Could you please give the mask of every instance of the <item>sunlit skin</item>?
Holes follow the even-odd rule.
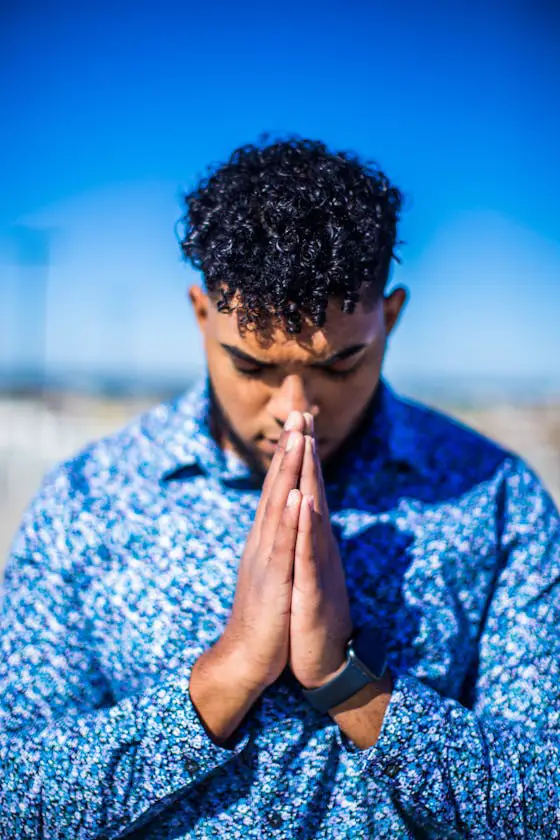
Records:
[[[215,401],[220,417],[214,431],[222,447],[234,449],[266,475],[256,519],[241,561],[231,621],[243,624],[250,613],[258,624],[259,609],[254,597],[281,562],[290,578],[275,582],[280,603],[290,585],[289,622],[285,623],[285,613],[270,620],[265,641],[270,645],[270,623],[280,622],[280,635],[273,635],[272,651],[263,656],[277,669],[279,652],[287,641],[287,663],[301,686],[314,689],[328,682],[345,667],[345,646],[353,630],[342,559],[331,528],[321,464],[331,458],[359,424],[378,385],[388,337],[395,326],[407,295],[400,288],[373,304],[359,305],[353,313],[345,314],[331,304],[322,330],[307,324],[302,333],[292,337],[279,328],[263,339],[251,331],[240,332],[236,312],[222,314],[198,286],[190,288],[190,297],[202,335]],[[389,671],[381,680],[366,685],[346,702],[328,711],[343,731],[362,750],[376,743],[393,686]],[[291,529],[282,532],[283,555],[277,555],[263,538],[281,511],[268,505],[271,494],[288,493],[288,476],[296,502],[281,515],[293,519]],[[229,622],[221,641],[246,636],[246,631],[228,630]],[[257,545],[271,560],[265,564]],[[262,646],[257,659],[263,659]],[[278,446],[273,443],[283,435]]]
[[[304,451],[300,477],[299,498],[299,511],[294,559],[290,614],[289,667],[300,684],[307,688],[315,688],[329,682],[346,667],[345,646],[353,631],[350,606],[341,556],[331,527],[322,471],[316,453],[313,432],[313,420],[310,414],[300,415],[294,413],[288,422],[299,418],[303,419]],[[329,714],[347,736],[361,749],[367,749],[377,741],[394,686],[391,672],[388,668],[381,679],[367,684],[346,701],[329,709]]]
[[[212,301],[198,285],[189,288],[189,295],[203,339],[208,371],[215,396],[225,421],[222,425],[220,444],[223,448],[236,450],[241,456],[250,455],[264,475],[269,467],[276,442],[291,410],[310,413],[314,419],[317,448],[321,463],[325,464],[358,425],[378,385],[388,338],[396,324],[406,299],[405,289],[398,288],[372,305],[358,304],[352,314],[343,314],[335,301],[329,302],[326,324],[320,329],[306,323],[300,335],[290,336],[278,327],[265,341],[253,332],[240,333],[236,313],[220,313]]]

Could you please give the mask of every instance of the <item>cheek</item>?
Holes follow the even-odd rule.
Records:
[[[343,435],[348,428],[353,425],[356,417],[360,415],[371,399],[379,378],[372,379],[369,373],[349,380],[334,381],[324,388],[321,401],[321,412],[332,430],[337,430]]]
[[[244,378],[225,365],[216,365],[213,370],[209,364],[209,371],[217,398],[230,421],[237,431],[242,434],[244,429],[250,429],[265,408],[268,398],[268,391],[261,383]]]

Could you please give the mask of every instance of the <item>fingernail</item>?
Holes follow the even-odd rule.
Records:
[[[299,491],[296,489],[292,489],[289,493],[287,501],[287,506],[289,507],[293,506],[297,503],[299,495]]]
[[[295,411],[291,411],[285,423],[284,428],[288,431],[295,428],[297,426],[299,419],[299,412]]]
[[[296,434],[293,433],[289,436],[286,447],[286,452],[289,452],[293,448],[296,441]]]
[[[312,414],[308,412],[304,412],[304,417],[306,420],[307,424],[308,434],[313,435],[314,431],[314,419]]]

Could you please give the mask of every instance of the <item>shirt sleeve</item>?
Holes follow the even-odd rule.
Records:
[[[507,476],[501,541],[504,563],[498,575],[478,649],[478,668],[472,691],[472,709],[441,695],[413,675],[398,675],[377,744],[361,752],[338,730],[338,740],[362,773],[371,775],[388,789],[396,806],[432,838],[520,838],[538,840],[560,838],[560,559],[560,518],[553,502],[532,471],[521,463]]]
[[[31,838],[71,838],[107,840],[120,837],[151,820],[170,803],[241,751],[249,739],[244,733],[232,739],[232,749],[218,746],[210,739],[189,697],[189,671],[201,651],[192,652],[180,673],[166,673],[143,692],[114,703],[87,640],[81,612],[75,597],[75,559],[68,550],[69,511],[76,500],[76,489],[69,486],[68,475],[61,468],[48,478],[24,517],[6,566],[0,609],[0,840]]]

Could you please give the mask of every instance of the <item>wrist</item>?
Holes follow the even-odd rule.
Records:
[[[377,684],[377,688],[387,666],[386,651],[383,631],[378,627],[372,625],[362,627],[354,631],[346,644],[346,662],[323,679],[315,681],[311,686],[303,686],[303,695],[318,711],[325,712],[344,703],[351,698],[369,683]]]
[[[347,662],[346,658],[343,658],[339,667],[320,677],[311,678],[304,680],[300,680],[300,684],[304,689],[308,690],[322,687],[338,676],[346,668]]]
[[[388,668],[380,681],[376,683],[369,683],[347,700],[335,707],[329,709],[328,713],[346,737],[350,740],[361,750],[367,749],[375,745],[379,737],[386,712],[390,703],[393,689],[393,678]]]
[[[227,637],[224,635],[206,652],[211,666],[217,668],[225,679],[232,684],[239,686],[242,691],[255,700],[262,694],[269,684],[264,677],[251,667],[250,661],[245,651],[240,644],[231,643]]]
[[[225,653],[220,647],[215,645],[203,653],[194,664],[191,671],[189,691],[192,703],[206,732],[213,742],[228,749],[228,742],[260,695],[261,691],[241,678],[237,661],[232,653]]]

